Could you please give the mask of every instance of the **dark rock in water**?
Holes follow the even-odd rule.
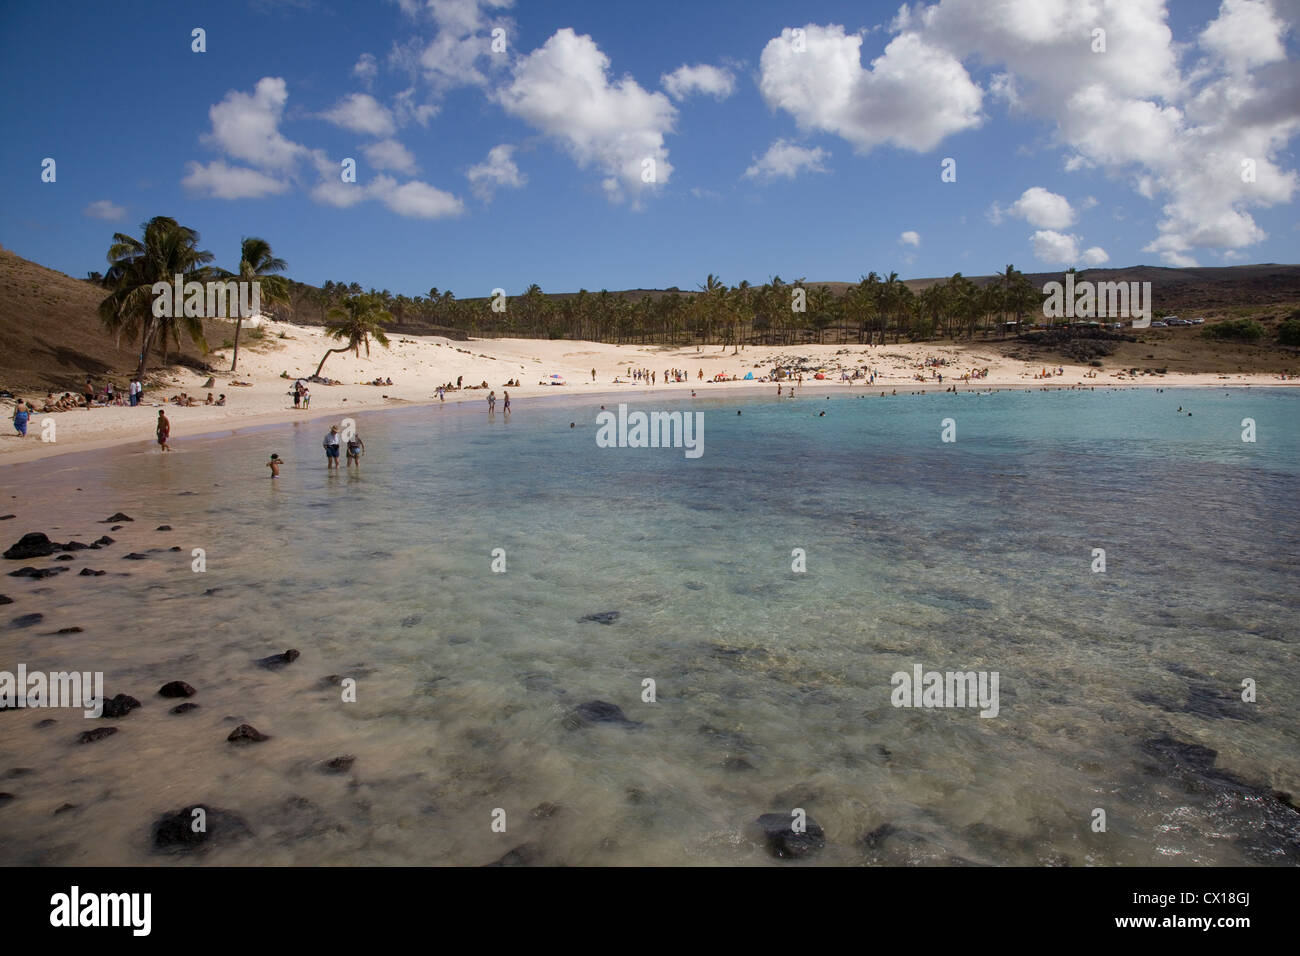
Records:
[[[405,628],[413,627],[419,624],[422,619],[422,615],[412,615],[402,619],[401,626]]]
[[[496,861],[484,865],[488,867],[509,867],[532,866],[537,864],[540,858],[540,851],[536,844],[530,843],[524,843],[509,851]]]
[[[53,725],[57,723],[57,720],[53,718],[45,718],[35,724],[35,727],[43,729]]]
[[[34,532],[25,535],[2,554],[4,558],[12,560],[23,560],[48,556],[60,550],[61,546],[53,542],[44,533]]]
[[[92,730],[85,731],[80,734],[78,738],[79,743],[84,744],[97,741],[113,735],[118,732],[118,728],[114,727],[100,727]]]
[[[55,558],[56,561],[70,561],[75,560],[75,556],[68,554],[62,554]]]
[[[350,770],[356,759],[354,755],[347,754],[335,757],[323,764],[322,768],[325,772],[342,773]]]
[[[173,546],[172,548],[168,549],[170,553],[171,552],[179,552],[183,549],[179,546]]]
[[[101,523],[128,522],[135,520],[121,512],[117,512],[108,518],[104,519]]]
[[[28,566],[12,572],[9,572],[9,576],[16,577],[24,577],[36,580],[48,578],[68,570],[66,567],[38,568]]]
[[[115,539],[105,535],[97,539],[92,544],[102,546],[107,546],[115,543]]]
[[[760,816],[756,822],[765,835],[768,852],[780,859],[801,858],[825,847],[826,841],[823,829],[809,817],[805,819],[805,829],[801,832],[795,832],[793,828],[795,818],[788,813],[768,813]]]
[[[535,819],[548,819],[552,817],[562,809],[559,806],[550,802],[543,802],[530,810],[530,815]]]
[[[700,582],[690,581],[685,583],[685,587],[691,590],[705,590],[705,585]]]
[[[15,799],[14,795],[12,793],[4,792],[0,792],[0,807],[10,802]]]
[[[95,570],[88,568],[84,568],[79,572],[79,576],[101,576],[107,573],[105,570]]]
[[[567,729],[574,729],[591,724],[602,723],[630,726],[640,726],[640,722],[630,721],[616,704],[595,700],[580,704],[566,715],[563,722]]]
[[[1186,704],[1182,707],[1185,712],[1212,719],[1224,718],[1247,721],[1258,721],[1260,718],[1254,706],[1243,702],[1238,695],[1208,684],[1195,684],[1188,687]]]
[[[190,685],[183,681],[176,680],[167,683],[162,686],[158,692],[161,696],[169,698],[190,697],[196,693],[195,689]]]
[[[0,521],[5,520],[9,520],[13,519],[17,516],[13,514],[7,514],[3,515],[0,515]]]
[[[1200,745],[1181,742],[1166,735],[1143,742],[1142,749],[1148,753],[1172,764],[1175,769],[1192,771],[1198,773],[1205,773],[1212,770],[1217,757],[1217,751]]]
[[[62,549],[69,552],[74,551],[90,549],[91,545],[76,541],[70,541],[62,545]]]
[[[225,589],[220,587],[206,589],[201,596],[212,596]]]
[[[300,656],[300,652],[295,649],[290,649],[280,654],[272,655],[268,657],[255,661],[258,665],[266,668],[273,669],[286,665],[295,661]]]
[[[187,702],[178,705],[170,710],[169,713],[179,715],[187,713],[193,710],[198,709],[200,705],[191,702]]]
[[[251,836],[252,832],[245,820],[235,813],[222,809],[200,804],[187,807],[173,813],[165,814],[158,818],[153,825],[153,846],[155,850],[165,852],[179,852],[203,849],[210,845],[220,845],[234,842]],[[203,811],[196,815],[195,810]]]
[[[452,635],[447,638],[448,643],[454,645],[462,645],[471,642],[471,638],[459,635]]]
[[[7,777],[12,778],[25,776],[35,771],[34,768],[28,767],[13,767],[6,774]]]
[[[58,629],[55,634],[69,634],[82,633],[84,629],[79,626],[71,626]]]
[[[238,744],[246,744],[264,741],[271,738],[267,735],[263,734],[248,724],[241,724],[228,736],[227,741]]]
[[[739,757],[728,757],[723,762],[722,767],[729,771],[746,771],[755,769],[753,765],[746,759]]]
[[[103,706],[103,717],[118,718],[126,716],[132,710],[138,708],[142,705],[137,699],[125,694],[118,694],[110,700],[105,700]]]
[[[41,622],[45,618],[42,613],[36,612],[22,615],[11,620],[10,626],[17,628],[24,628],[32,626]]]
[[[594,622],[606,625],[610,625],[616,621],[620,616],[621,612],[617,611],[605,611],[586,615],[578,619],[580,623],[583,622]]]
[[[147,560],[147,554],[131,552],[124,556],[123,560]]]
[[[114,525],[112,526],[111,526],[110,530],[115,531],[119,530],[124,526],[120,525]]]
[[[58,815],[73,810],[77,809],[77,805],[70,803],[64,803],[53,811],[53,815]]]
[[[0,605],[5,605],[13,603],[13,599],[5,595],[0,594]]]
[[[172,529],[170,525],[163,524],[157,527],[155,530],[160,532],[165,531],[171,531]]]

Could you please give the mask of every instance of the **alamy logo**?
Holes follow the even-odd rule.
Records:
[[[78,886],[73,885],[68,893],[56,893],[51,898],[50,924],[55,927],[130,927],[136,937],[148,936],[151,931],[151,893],[81,893]]]
[[[261,310],[260,282],[234,281],[186,282],[181,274],[176,274],[173,283],[159,281],[150,288],[155,297],[152,308],[154,317],[245,318],[259,314]]]
[[[619,403],[617,416],[609,410],[600,412],[595,419],[599,427],[596,436],[597,446],[603,448],[685,448],[685,458],[692,459],[701,457],[703,453],[703,412],[628,412],[626,403]]]
[[[890,696],[893,707],[946,708],[981,708],[979,716],[983,718],[995,718],[999,712],[999,672],[974,671],[962,672],[923,672],[922,664],[915,664],[912,673],[901,671],[893,673],[891,680],[894,689]]]
[[[1074,273],[1066,273],[1064,284],[1053,281],[1044,284],[1042,292],[1047,296],[1043,304],[1043,317],[1054,319],[1067,318],[1133,318],[1132,328],[1148,328],[1151,320],[1151,283],[1093,282],[1085,280],[1076,284]]]
[[[28,672],[25,664],[19,663],[16,675],[8,671],[0,671],[0,708],[83,708],[85,718],[99,718],[103,711],[103,672]]]

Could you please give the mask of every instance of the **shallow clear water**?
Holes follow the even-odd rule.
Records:
[[[1296,631],[1300,530],[1300,394],[1261,389],[836,396],[627,399],[632,408],[703,411],[705,455],[689,461],[681,450],[596,448],[595,403],[517,402],[511,421],[449,406],[360,416],[368,452],[360,474],[326,474],[317,422],[181,442],[170,457],[142,447],[6,468],[4,546],[31,529],[91,541],[117,509],[135,517],[108,550],[77,553],[71,568],[107,568],[105,577],[1,578],[0,668],[104,670],[108,695],[125,692],[143,701],[112,738],[80,746],[75,735],[96,723],[69,711],[0,712],[0,840],[0,864],[149,864],[176,860],[150,851],[150,823],[162,813],[200,802],[240,813],[255,837],[192,857],[212,864],[481,864],[527,842],[538,862],[578,864],[768,863],[755,818],[800,807],[825,829],[827,844],[809,863],[1221,864],[1298,862],[1296,815],[1266,792],[1300,788]],[[919,664],[927,669],[999,672],[1001,713],[892,707],[890,676]],[[1212,748],[1233,779],[1175,768],[1150,741],[1164,737]],[[588,699],[614,702],[639,726],[570,726],[565,714]],[[176,717],[156,688],[176,678],[196,686],[199,710]],[[242,721],[273,738],[241,749],[224,739]],[[302,657],[277,672],[251,662],[292,646]],[[326,674],[357,678],[357,703],[344,703]],[[348,773],[323,774],[319,764],[343,753],[357,757]],[[289,462],[275,483],[263,465],[272,450]],[[14,615],[43,611],[37,627],[5,627]],[[1258,703],[1238,702],[1243,677],[1257,681]],[[1241,442],[1243,417],[1257,421],[1258,442]],[[578,619],[601,611],[621,612],[611,626]],[[941,419],[956,420],[957,441],[941,442]],[[191,548],[206,550],[207,571],[191,571]],[[1091,573],[1094,547],[1106,549],[1106,573]],[[806,573],[791,572],[793,548],[806,549]],[[1092,832],[1093,808],[1106,810],[1107,832]],[[656,681],[657,702],[642,703],[642,680]],[[495,548],[505,549],[506,573],[491,571]],[[507,832],[492,832],[494,809],[505,810]],[[179,546],[132,563],[123,554]]]

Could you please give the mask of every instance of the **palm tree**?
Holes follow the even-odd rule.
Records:
[[[274,274],[285,271],[287,264],[283,259],[275,257],[268,242],[255,236],[241,239],[241,254],[237,272],[221,272],[222,279],[232,279],[242,282],[259,282],[261,300],[268,304],[279,302],[288,304],[289,299],[287,284],[284,277]],[[237,365],[240,333],[245,316],[237,313],[231,371],[235,372]]]
[[[329,355],[340,352],[352,351],[359,357],[361,345],[365,347],[367,358],[370,354],[370,339],[387,348],[389,342],[381,326],[393,322],[393,316],[382,308],[380,298],[373,294],[352,295],[343,301],[342,305],[330,309],[325,327],[327,336],[336,340],[347,340],[344,346],[328,350],[323,357],[315,373],[318,378]]]
[[[214,258],[211,252],[198,249],[199,233],[169,217],[158,216],[141,225],[142,239],[115,232],[107,257],[110,266],[103,283],[113,291],[98,305],[99,316],[106,328],[118,336],[139,337],[141,345],[136,378],[143,381],[148,353],[162,331],[164,345],[169,331],[177,333],[183,326],[195,342],[205,348],[201,318],[176,316],[169,320],[153,315],[153,285],[159,282],[172,283],[177,274],[188,280],[200,281],[210,275],[207,266]]]

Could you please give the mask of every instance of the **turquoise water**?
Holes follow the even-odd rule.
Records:
[[[180,442],[174,456],[137,448],[7,468],[17,520],[3,523],[5,545],[29,529],[92,540],[117,509],[135,517],[108,552],[80,552],[71,567],[105,567],[107,576],[2,581],[11,613],[45,612],[42,626],[0,630],[0,667],[103,669],[108,690],[142,700],[111,739],[79,746],[80,717],[38,730],[34,711],[0,713],[0,788],[16,796],[0,810],[0,863],[153,863],[148,826],[159,814],[201,801],[245,816],[256,836],[196,857],[216,864],[486,864],[523,843],[537,862],[579,864],[746,864],[772,861],[750,824],[761,814],[803,808],[827,836],[808,864],[1295,864],[1298,815],[1267,793],[1300,789],[1296,632],[1300,527],[1300,395],[1282,389],[967,393],[777,400],[769,393],[671,403],[628,397],[631,409],[702,411],[705,452],[595,447],[597,403],[517,402],[511,420],[446,405],[359,417],[368,452],[360,473],[325,473],[319,422]],[[927,670],[986,670],[1000,674],[1000,713],[892,707],[890,676],[920,663]],[[638,725],[573,726],[566,714],[589,699],[615,703]],[[1161,737],[1215,749],[1219,772],[1170,764]],[[196,712],[174,717],[155,689],[176,678],[198,687]],[[224,737],[245,721],[273,738],[239,750]],[[250,662],[292,646],[302,658],[276,672]],[[358,701],[346,704],[324,675],[354,676]],[[321,774],[319,763],[344,753],[357,757],[348,773]],[[264,477],[270,451],[288,460],[278,482]],[[1238,701],[1244,678],[1257,682],[1257,703]],[[191,571],[191,548],[206,550],[207,571]],[[1244,417],[1256,420],[1257,442],[1241,441]],[[122,554],[178,545],[135,563]],[[956,442],[940,441],[944,418],[955,420]],[[1094,548],[1105,549],[1106,572],[1091,572]],[[1094,809],[1106,810],[1107,832],[1092,832]],[[791,571],[795,548],[806,552],[806,573]],[[618,610],[610,626],[578,618]],[[642,702],[644,680],[655,681],[656,702]],[[491,830],[496,809],[505,810],[506,833]],[[504,549],[505,573],[493,573],[494,549]]]

